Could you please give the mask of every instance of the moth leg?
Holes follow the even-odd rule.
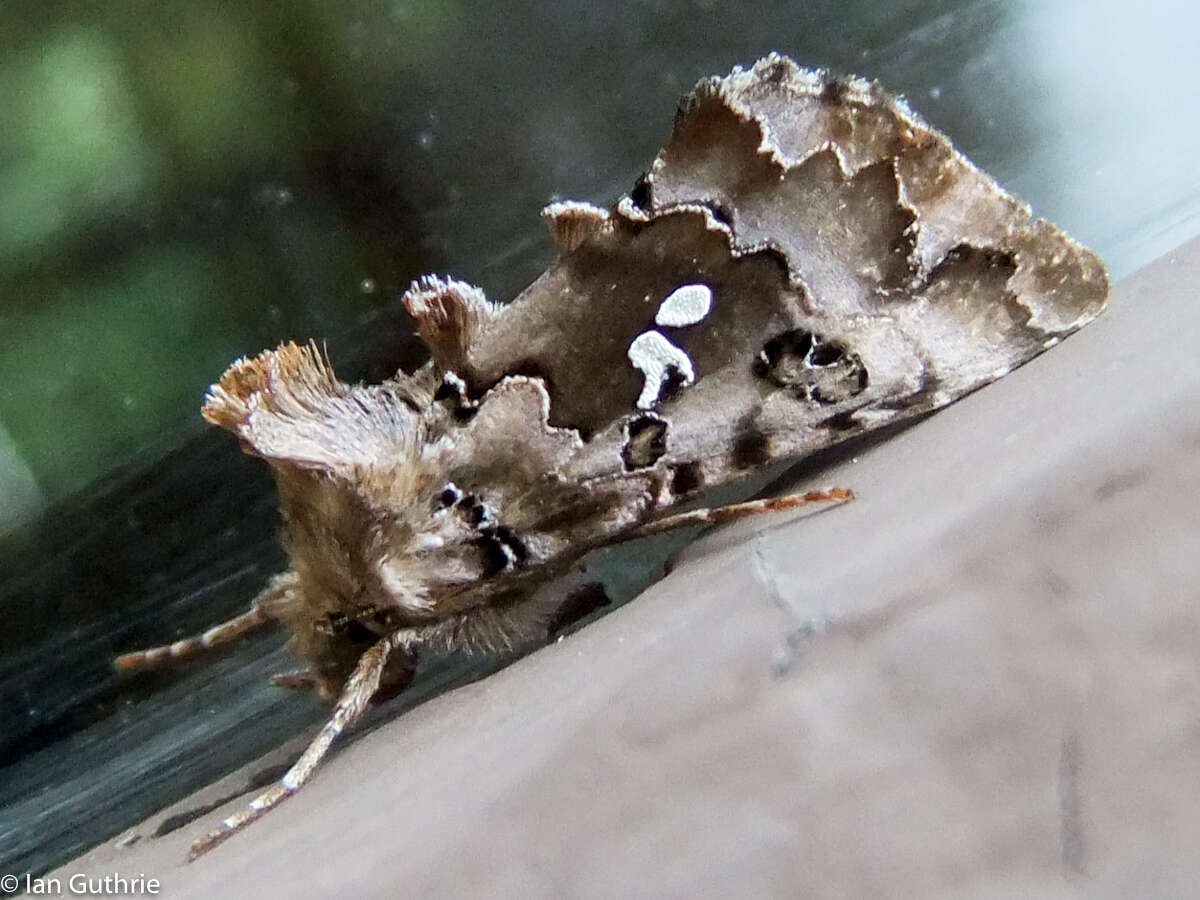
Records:
[[[275,577],[253,602],[248,611],[216,625],[199,634],[184,638],[171,644],[152,647],[123,654],[114,659],[113,666],[120,672],[133,672],[150,670],[201,655],[207,651],[230,643],[246,635],[278,623],[281,611],[295,582],[295,575],[289,572]]]
[[[187,860],[194,860],[253,822],[294,794],[310,777],[339,734],[360,719],[377,695],[385,700],[399,691],[383,683],[390,655],[401,652],[412,654],[424,649],[440,652],[486,652],[511,653],[546,637],[545,629],[555,609],[546,600],[529,599],[504,609],[481,606],[425,626],[398,630],[385,637],[364,652],[346,683],[332,716],[301,756],[280,781],[254,799],[247,808],[225,819],[220,826],[192,844]]]
[[[400,631],[384,638],[364,652],[346,683],[331,717],[299,758],[277,783],[259,795],[244,809],[223,820],[220,826],[192,844],[187,857],[189,863],[252,823],[295,793],[310,777],[337,737],[361,718],[378,689],[390,653],[412,635],[406,631]]]
[[[680,528],[720,524],[760,514],[785,510],[803,506],[824,503],[845,503],[854,496],[847,489],[831,489],[757,500],[713,508],[702,508],[670,516],[644,524],[620,536],[617,540],[631,540],[672,531]]]

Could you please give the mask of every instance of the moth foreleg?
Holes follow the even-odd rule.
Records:
[[[720,524],[760,514],[785,510],[803,506],[825,503],[841,504],[852,499],[851,491],[835,488],[826,490],[751,501],[713,508],[703,508],[681,513],[643,524],[620,536],[619,540],[631,540],[664,533],[682,528]]]
[[[298,759],[277,783],[254,799],[247,808],[223,820],[220,826],[192,844],[187,857],[188,861],[194,860],[276,807],[299,789],[310,777],[337,737],[361,718],[377,691],[390,654],[395,648],[412,638],[408,631],[399,631],[384,638],[364,652],[347,682],[329,720]]]
[[[253,602],[248,611],[210,628],[200,634],[181,639],[171,644],[158,646],[122,654],[114,659],[113,665],[119,672],[132,672],[150,670],[198,656],[209,650],[228,644],[246,635],[278,623],[280,610],[295,582],[295,575],[289,572],[275,577]]]
[[[308,780],[339,734],[359,720],[379,691],[391,655],[398,652],[414,653],[423,649],[443,653],[464,652],[487,652],[512,653],[547,637],[546,628],[556,606],[548,598],[531,597],[501,609],[491,606],[476,607],[422,627],[401,629],[385,637],[364,652],[346,683],[331,718],[280,781],[254,799],[247,808],[226,818],[219,827],[193,843],[187,858],[192,861],[244,828],[287,799]],[[307,686],[291,684],[285,675],[285,686]]]

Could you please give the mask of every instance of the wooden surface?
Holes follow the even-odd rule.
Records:
[[[712,532],[683,552],[671,574],[624,608],[482,681],[442,695],[379,728],[332,758],[315,782],[275,813],[194,865],[181,864],[188,842],[248,798],[243,797],[162,839],[101,848],[59,870],[153,874],[171,897],[268,894],[274,896],[635,897],[640,896],[1185,897],[1200,880],[1200,813],[1194,800],[1200,781],[1200,611],[1195,604],[1200,545],[1195,499],[1200,492],[1199,240],[1121,283],[1103,319],[1016,373],[888,441],[801,482],[849,486],[859,495],[854,504],[814,516],[753,521]],[[244,771],[178,805],[186,810],[246,782]],[[134,830],[146,836],[161,815]]]

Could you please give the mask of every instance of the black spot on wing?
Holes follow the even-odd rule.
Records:
[[[735,469],[750,469],[762,466],[771,459],[770,440],[757,424],[758,410],[754,410],[742,418],[737,429],[732,448],[732,464]]]
[[[626,437],[621,452],[624,468],[628,471],[651,467],[665,454],[668,426],[664,419],[653,415],[642,415],[631,420],[625,427]]]
[[[703,487],[703,473],[699,463],[691,462],[672,466],[671,485],[672,494],[677,497],[682,497],[692,493]]]

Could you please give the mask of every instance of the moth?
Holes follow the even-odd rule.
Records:
[[[369,708],[406,688],[421,652],[501,651],[541,641],[562,601],[554,581],[593,548],[643,535],[850,496],[842,489],[681,513],[680,505],[778,460],[798,458],[858,434],[933,410],[1011,371],[1100,314],[1109,288],[1101,260],[1000,188],[898,99],[868,80],[807,70],[775,54],[725,77],[704,79],[681,101],[669,140],[646,175],[609,210],[578,202],[554,203],[543,212],[559,254],[552,266],[506,306],[458,280],[424,276],[402,301],[430,351],[428,364],[375,385],[345,385],[315,346],[286,345],[234,363],[205,398],[203,417],[237,435],[243,449],[268,461],[277,482],[290,569],[274,577],[245,613],[194,638],[118,657],[117,668],[136,671],[209,650],[255,629],[282,625],[307,669],[280,681],[315,690],[333,702],[332,717],[283,779],[191,847],[193,859],[254,821],[304,785],[337,736]]]

